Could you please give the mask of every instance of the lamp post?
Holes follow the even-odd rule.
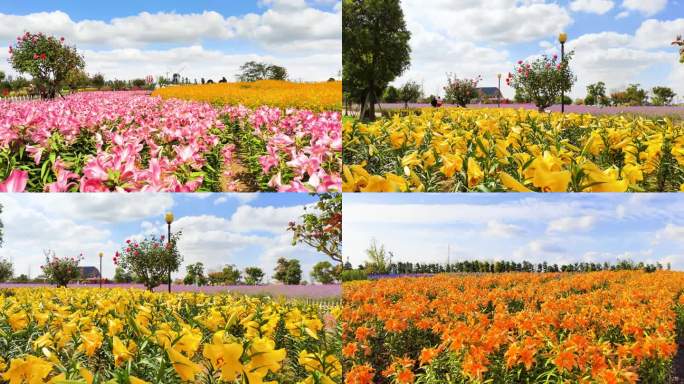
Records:
[[[167,244],[170,244],[171,232],[171,225],[174,219],[173,213],[170,211],[168,211],[165,216],[165,220],[167,224],[168,235],[167,240]],[[171,293],[171,271],[170,266],[169,264],[168,277],[168,292]]]
[[[497,74],[498,80],[498,89],[497,100],[498,108],[500,108],[500,101],[501,93],[500,89],[501,85],[501,78],[502,74],[500,73]]]
[[[561,45],[561,64],[565,63],[564,62],[564,45],[567,40],[567,34],[563,32],[564,33],[560,33],[558,39]],[[561,97],[561,112],[564,113],[564,90],[562,90]]]
[[[99,287],[102,288],[102,266],[103,252],[100,252],[99,255],[100,262],[99,269]]]

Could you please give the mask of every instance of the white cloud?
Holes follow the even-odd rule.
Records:
[[[684,226],[680,226],[672,223],[668,223],[665,227],[657,232],[654,238],[654,243],[658,243],[664,240],[669,241],[677,241],[681,242],[684,241]]]
[[[582,12],[593,13],[601,15],[611,10],[614,6],[614,2],[611,0],[575,0],[570,3],[570,10],[577,12]]]
[[[623,0],[622,7],[630,11],[634,11],[639,12],[647,16],[653,15],[663,10],[667,5],[667,0]]]
[[[564,217],[559,219],[553,220],[548,224],[547,233],[562,232],[583,231],[591,229],[594,225],[597,219],[593,216],[582,216],[580,217]]]
[[[65,37],[68,44],[75,44],[84,55],[89,73],[101,72],[109,79],[122,79],[179,72],[183,77],[212,79],[216,81],[222,77],[233,78],[241,64],[250,60],[262,60],[285,66],[294,80],[321,81],[335,75],[341,67],[341,8],[330,12],[310,7],[303,1],[266,1],[264,12],[235,16],[225,16],[213,11],[182,14],[172,12],[142,13],[108,20],[87,20],[75,21],[63,11],[41,12],[24,15],[0,14],[0,43],[9,44],[26,31],[46,33]],[[220,42],[225,50],[210,49],[202,45],[207,41]],[[2,60],[0,70],[13,74],[6,61]],[[244,52],[244,42],[251,46],[251,54]],[[230,48],[234,42],[238,43],[240,53]]]
[[[670,49],[672,43],[677,35],[681,35],[684,30],[684,18],[677,18],[679,19],[667,20],[662,20],[650,19],[643,22],[635,32],[633,46],[641,48],[666,48]]]
[[[220,194],[219,197],[214,200],[213,204],[216,205],[224,204],[225,203],[232,199],[234,199],[239,202],[243,204],[248,203],[258,198],[258,193],[227,193],[225,194]],[[209,194],[212,195],[217,195],[215,194]]]
[[[487,226],[484,232],[486,235],[494,237],[503,237],[507,238],[519,235],[524,232],[522,228],[516,225],[511,224],[507,224],[496,220],[491,220],[487,222]]]
[[[625,18],[629,16],[629,12],[627,11],[623,11],[619,13],[614,17],[616,18],[614,19],[618,19],[617,20]]]

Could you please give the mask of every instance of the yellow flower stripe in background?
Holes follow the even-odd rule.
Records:
[[[273,107],[305,109],[317,112],[324,111],[336,111],[341,109],[342,95],[342,85],[340,81],[308,83],[298,83],[285,81],[266,80],[253,82],[169,86],[154,91],[152,95],[164,98],[174,98],[201,101],[222,105],[243,105],[250,108],[255,108],[265,105]]]
[[[444,109],[423,109],[404,116],[397,114],[369,124],[347,121],[343,128],[344,153],[343,188],[344,192],[421,191],[519,191],[567,192],[684,191],[684,123],[664,118],[654,118],[579,114],[541,113],[529,110],[448,108]]]
[[[132,289],[77,289],[28,288],[0,291],[0,382],[19,383],[139,383],[154,382],[173,383],[190,382],[261,383],[300,382],[341,383],[340,340],[336,320],[339,308],[259,298],[221,294],[210,295],[199,293],[162,294]]]
[[[441,274],[432,277],[400,278],[348,283],[343,286],[344,307],[341,318],[343,329],[345,382],[357,384],[384,383],[490,383],[505,384],[530,383],[668,383],[677,346],[677,335],[684,330],[684,272],[607,271],[587,273],[521,273],[454,275]]]

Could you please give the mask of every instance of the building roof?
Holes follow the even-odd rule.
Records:
[[[480,93],[484,94],[485,96],[489,96],[496,97],[500,93],[498,88],[496,87],[480,87],[476,90]]]
[[[81,278],[85,278],[100,277],[100,274],[99,269],[93,266],[80,266],[82,267],[78,267],[80,272]]]

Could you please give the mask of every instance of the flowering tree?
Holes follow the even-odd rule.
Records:
[[[117,251],[113,259],[114,263],[125,271],[137,276],[138,280],[144,284],[147,289],[151,290],[166,280],[170,271],[174,272],[178,270],[182,261],[182,257],[177,248],[177,243],[180,237],[181,233],[172,234],[170,241],[166,242],[164,236],[159,237],[155,236],[147,237],[140,242],[127,240],[125,245],[121,251]]]
[[[563,60],[559,60],[558,56],[554,54],[551,58],[545,55],[530,63],[519,61],[513,73],[509,73],[505,83],[512,87],[524,97],[534,102],[538,109],[542,111],[553,104],[563,92],[569,92],[577,79],[569,68],[569,62],[572,58],[573,52],[569,52]]]
[[[319,201],[315,207],[315,211],[309,210],[305,207],[305,212],[301,217],[301,223],[290,222],[288,229],[293,232],[293,238],[292,245],[299,243],[304,243],[327,255],[333,260],[342,263],[342,194],[337,194],[323,194],[319,195]]]
[[[40,33],[34,34],[27,32],[23,35],[18,37],[14,45],[9,47],[9,61],[16,71],[30,74],[39,90],[42,98],[54,98],[71,71],[84,69],[85,64],[82,56],[78,54],[75,47],[66,46],[63,38],[57,38]]]
[[[449,103],[454,103],[464,108],[470,101],[478,96],[477,89],[477,84],[481,81],[481,77],[470,79],[460,79],[448,73],[447,78],[447,84],[444,88],[445,94],[445,100]]]
[[[82,254],[76,257],[65,257],[61,258],[57,257],[54,251],[49,250],[45,250],[44,253],[46,260],[46,264],[41,267],[43,274],[49,281],[57,284],[57,287],[66,287],[71,280],[78,279],[80,276],[78,265],[83,258]]]
[[[679,36],[677,36],[676,40],[672,42],[672,45],[675,45],[680,47],[680,63],[684,63],[684,38],[683,40],[681,35]]]

